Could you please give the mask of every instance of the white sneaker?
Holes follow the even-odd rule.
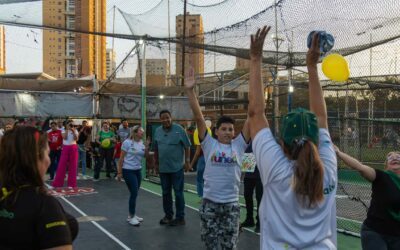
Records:
[[[136,215],[133,217],[135,218],[140,222],[144,221],[143,220],[143,218],[139,217]]]
[[[130,219],[132,220],[129,221],[129,225],[130,224],[134,226],[139,226],[140,224],[140,222],[134,217]]]
[[[126,220],[128,222],[133,218],[129,215],[128,216]]]

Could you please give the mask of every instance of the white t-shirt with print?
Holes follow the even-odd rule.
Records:
[[[239,190],[241,171],[240,166],[242,161],[242,157],[247,146],[242,134],[241,134],[234,139],[231,144],[222,144],[212,137],[207,133],[201,144],[206,162],[204,174],[204,182],[203,197],[217,203],[224,203],[235,202],[239,200]]]
[[[70,130],[67,131],[68,135],[67,133],[67,138],[65,139],[63,139],[63,145],[74,145],[76,144],[76,140],[74,138],[74,134],[76,135],[76,139],[78,137],[78,133],[75,129],[74,132],[74,133]]]
[[[123,143],[121,147],[121,150],[125,152],[125,155],[123,164],[123,168],[126,169],[133,170],[137,170],[142,168],[141,162],[144,157],[145,153],[145,146],[142,141],[138,142],[128,138]]]
[[[298,249],[329,250],[337,248],[336,229],[336,205],[335,198],[337,187],[337,161],[332,142],[328,130],[324,129],[319,129],[319,144],[318,148],[319,154],[324,166],[324,201],[313,208],[304,208],[298,201],[292,187],[292,179],[293,175],[294,161],[290,161],[285,155],[281,147],[276,141],[269,128],[265,128],[258,132],[253,142],[253,149],[263,185],[263,195],[260,207],[261,234],[260,243],[261,249],[265,250],[276,249]]]

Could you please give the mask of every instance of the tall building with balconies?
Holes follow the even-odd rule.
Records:
[[[115,71],[116,67],[116,58],[115,51],[112,49],[107,49],[106,52],[106,76],[107,78]]]
[[[63,31],[43,30],[43,71],[48,74],[60,78],[72,78],[95,75],[97,79],[106,79],[106,38],[101,36]],[[62,29],[67,29],[91,32],[106,32],[106,0],[43,0],[43,25],[55,27]]]
[[[204,32],[202,18],[201,14],[194,14],[186,13],[186,30],[185,35],[187,43],[191,43],[204,44]],[[186,46],[185,49],[185,71],[187,71],[191,65],[194,69],[195,74],[204,74],[204,50],[195,48],[191,48]],[[182,47],[179,43],[176,46],[176,77],[182,77]],[[184,15],[177,15],[176,18],[176,38],[182,38],[184,33],[183,31]]]
[[[5,30],[4,26],[1,25],[0,28],[0,74],[4,74],[6,70],[6,66],[5,47]]]

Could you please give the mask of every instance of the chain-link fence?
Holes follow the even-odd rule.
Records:
[[[399,75],[383,76],[365,79],[352,79],[347,84],[335,85],[328,81],[323,81],[324,94],[328,112],[329,131],[333,141],[342,151],[351,155],[365,164],[377,169],[383,169],[386,156],[388,152],[399,150],[400,142],[399,132],[400,126],[399,112],[400,106]],[[346,166],[339,160],[338,165],[337,214],[337,230],[348,232],[355,235],[359,235],[362,222],[366,217],[371,197],[371,183],[367,181],[357,172]],[[292,95],[293,107],[308,107],[308,90],[300,80],[294,83],[298,87]],[[285,87],[286,82],[280,83],[279,108],[281,115],[287,113],[287,102],[288,94]],[[273,110],[273,99],[267,106],[267,110]],[[273,114],[270,124],[273,124]]]

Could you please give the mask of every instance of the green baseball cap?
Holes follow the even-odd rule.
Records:
[[[284,143],[291,147],[294,142],[301,139],[306,140],[312,141],[315,145],[318,145],[319,137],[319,130],[318,123],[316,115],[308,110],[301,108],[299,108],[294,111],[289,113],[283,117],[281,124],[280,136]]]

